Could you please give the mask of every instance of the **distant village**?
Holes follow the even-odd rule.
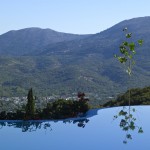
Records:
[[[15,111],[19,109],[20,111],[20,109],[24,109],[26,105],[27,101],[27,97],[25,96],[23,97],[0,97],[0,111],[6,111],[10,112],[11,111]],[[55,101],[59,99],[73,100],[77,100],[77,96],[76,93],[72,93],[72,95],[70,96],[66,95],[68,96],[61,95],[63,96],[53,95],[54,96],[41,97],[35,97],[35,102],[36,108],[42,108],[46,107],[47,103]],[[87,98],[89,98],[91,104],[95,103],[95,100],[99,102],[103,101],[102,100],[99,95],[94,95],[91,93],[87,93]],[[108,100],[113,99],[113,97],[109,96],[111,97],[107,97]]]
[[[20,109],[24,108],[27,102],[27,97],[1,97],[0,100],[0,111],[6,111],[10,112],[11,111],[17,111],[15,110]],[[35,97],[35,102],[36,108],[44,108],[47,104],[48,102],[52,102],[59,99],[63,99],[70,100],[68,99],[74,100],[78,98],[76,96],[72,97],[62,97],[55,95],[54,96],[42,97]]]
[[[19,109],[24,109],[24,108],[26,105],[27,101],[27,97],[1,97],[0,100],[0,111],[6,111],[10,112],[11,111],[15,111]],[[48,102],[52,102],[60,98],[61,97],[55,96],[51,96],[47,97],[37,97],[35,98],[35,102],[36,108],[44,108],[47,104]]]

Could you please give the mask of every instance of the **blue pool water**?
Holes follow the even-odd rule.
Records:
[[[90,110],[86,116],[76,119],[65,120],[57,121],[23,121],[25,122],[19,121],[14,122],[12,121],[7,122],[3,121],[0,121],[0,144],[1,150],[45,150],[49,149],[54,150],[88,150],[108,150],[112,149],[117,150],[150,150],[150,106],[137,106],[131,108],[135,108],[136,112],[130,112],[134,115],[135,121],[135,129],[133,130],[124,131],[119,125],[122,118],[120,115],[117,119],[114,119],[114,115],[117,115],[123,107]],[[143,130],[143,133],[138,133],[138,130],[141,126]],[[131,139],[126,138],[126,135],[131,135]]]

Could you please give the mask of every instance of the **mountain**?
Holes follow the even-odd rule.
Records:
[[[136,18],[128,20],[123,21],[104,31],[90,36],[87,38],[79,40],[74,40],[70,42],[61,42],[58,44],[51,44],[40,53],[38,54],[47,55],[51,55],[51,53],[65,53],[65,55],[68,54],[80,54],[78,55],[85,54],[96,53],[100,54],[101,53],[105,58],[109,58],[112,57],[113,54],[118,52],[118,48],[120,44],[123,40],[125,40],[122,30],[126,27],[128,28],[128,32],[132,32],[133,33],[133,37],[135,40],[139,39],[143,39],[144,41],[144,48],[142,47],[143,50],[139,53],[138,54],[140,55],[144,53],[144,57],[145,56],[148,54],[149,57],[150,51],[147,50],[149,46],[150,39],[148,38],[150,33],[150,26],[149,28],[150,21],[150,17],[143,17],[139,18]]]
[[[90,35],[78,35],[65,33],[57,32],[53,30],[49,29],[33,28],[25,28],[27,29],[16,30],[10,31],[2,35],[0,35],[0,54],[3,55],[11,55],[16,56],[25,55],[29,53],[36,52],[40,50],[44,47],[49,44],[61,42],[65,41],[69,41],[77,39],[81,39],[86,37]]]
[[[150,17],[142,17],[123,21],[104,31],[93,35],[77,35],[58,33],[63,35],[63,39],[57,38],[52,38],[49,33],[50,40],[39,40],[42,39],[47,39],[45,35],[36,37],[35,35],[42,35],[38,33],[44,31],[41,29],[34,29],[34,33],[31,33],[32,29],[23,29],[18,31],[11,31],[0,36],[0,75],[1,73],[0,82],[0,87],[1,95],[20,95],[25,94],[30,87],[33,87],[36,95],[45,96],[49,95],[74,96],[79,91],[84,92],[92,99],[91,103],[102,103],[102,100],[108,100],[109,97],[116,97],[120,93],[124,92],[129,88],[149,86],[150,84],[150,53],[149,49],[150,45]],[[143,47],[136,47],[137,51],[136,59],[136,65],[133,70],[134,75],[130,82],[128,82],[128,77],[123,68],[123,66],[118,63],[113,56],[114,54],[119,53],[119,46],[125,38],[123,31],[122,30],[127,26],[128,31],[133,33],[132,37],[135,41],[138,39],[144,39]],[[17,35],[12,37],[7,35],[14,33]],[[24,34],[25,30],[29,33]],[[52,33],[51,30],[45,29]],[[7,45],[7,42],[12,43]]]

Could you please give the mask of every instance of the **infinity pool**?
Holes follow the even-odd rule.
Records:
[[[97,150],[108,150],[112,149],[117,150],[150,150],[150,106],[138,106],[134,107],[131,107],[135,109],[135,112],[129,112],[134,116],[135,120],[135,128],[132,130],[123,130],[120,125],[120,121],[124,118],[121,115],[114,119],[114,116],[118,114],[124,107],[119,107],[103,109],[99,109],[91,110],[83,117],[76,119],[65,120],[57,121],[16,121],[0,121],[0,144],[1,150],[51,150]],[[143,133],[137,133],[141,127],[143,129]]]

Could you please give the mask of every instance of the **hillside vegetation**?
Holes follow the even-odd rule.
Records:
[[[92,35],[76,35],[57,32],[50,29],[29,28],[16,31],[10,31],[0,36],[0,96],[25,96],[29,88],[34,87],[35,95],[40,96],[60,95],[60,97],[65,95],[72,96],[80,91],[85,93],[93,101],[90,103],[95,103],[100,104],[109,97],[116,97],[118,94],[126,91],[128,83],[126,82],[127,77],[124,70],[120,69],[121,67],[113,57],[113,56],[118,50],[118,46],[123,39],[122,30],[124,27],[128,27],[128,30],[136,36],[132,39],[143,39],[144,43],[141,49],[137,49],[136,62],[136,66],[133,71],[134,73],[134,77],[131,81],[132,88],[150,86],[150,60],[149,62],[150,52],[149,48],[150,46],[150,17],[144,17],[124,21],[102,32]]]
[[[131,105],[150,105],[150,87],[146,87],[144,88],[135,88],[130,90],[131,94]],[[123,94],[118,96],[116,100],[112,100],[108,102],[103,105],[105,107],[120,106],[126,106],[130,103],[128,102],[129,100],[129,91],[128,91]]]

